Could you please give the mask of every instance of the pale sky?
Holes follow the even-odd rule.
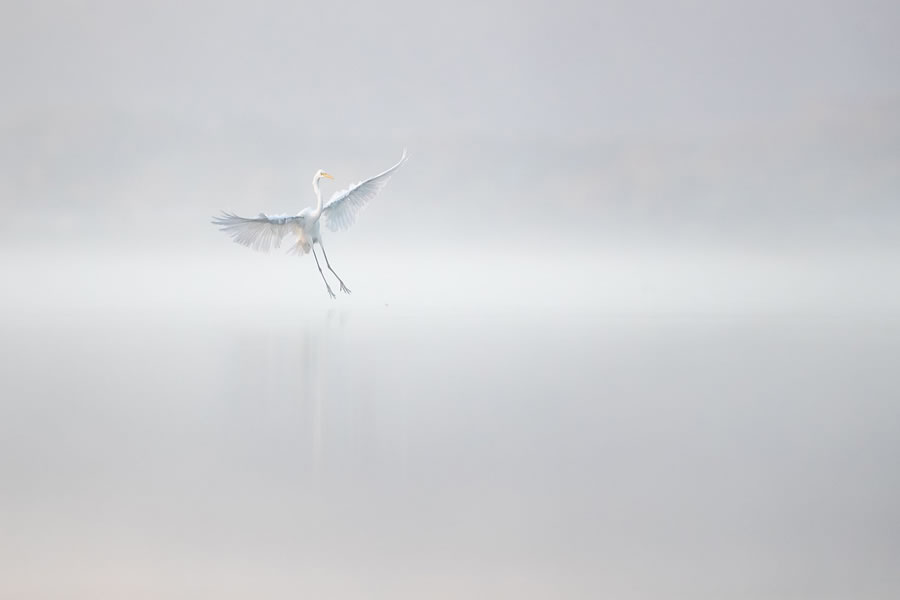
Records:
[[[434,219],[449,235],[458,206],[476,206],[489,220],[508,219],[517,229],[540,229],[549,200],[573,232],[601,224],[685,215],[729,219],[794,219],[810,210],[835,222],[845,208],[867,218],[900,194],[896,168],[900,130],[900,5],[890,1],[634,2],[224,2],[5,2],[0,10],[0,132],[0,199],[13,217],[2,225],[13,237],[40,224],[56,235],[115,227],[84,215],[96,211],[142,225],[134,215],[160,211],[177,218],[174,228],[224,206],[241,211],[296,211],[309,203],[308,177],[319,167],[337,172],[343,185],[379,171],[408,145],[412,157],[404,186],[394,193],[399,218]]]
[[[603,133],[611,129],[645,129],[716,124],[788,114],[810,107],[895,100],[900,91],[900,46],[896,42],[900,11],[896,2],[801,1],[797,2],[447,2],[300,3],[294,2],[51,2],[5,3],[0,12],[0,65],[4,81],[1,117],[6,124],[33,110],[85,105],[139,111],[165,111],[226,118],[243,112],[343,136],[358,131],[375,134],[394,128],[445,133],[461,128],[494,133]]]

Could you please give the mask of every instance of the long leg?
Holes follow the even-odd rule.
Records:
[[[327,267],[334,275],[338,280],[340,284],[340,290],[350,295],[351,290],[346,286],[339,276],[333,269],[330,264],[324,246],[319,239],[319,244],[325,258],[326,263]]]
[[[328,293],[333,300],[336,297],[326,279],[322,270],[316,254],[314,247],[314,243],[311,247],[318,269],[323,280],[326,286]]]

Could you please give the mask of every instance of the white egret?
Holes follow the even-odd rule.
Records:
[[[384,188],[393,173],[407,158],[405,149],[400,159],[395,165],[379,174],[333,194],[329,201],[323,205],[319,182],[322,178],[335,179],[321,169],[316,172],[312,182],[317,201],[316,208],[305,208],[296,215],[267,215],[261,212],[257,218],[247,218],[223,211],[221,215],[214,217],[212,223],[230,235],[235,242],[258,251],[267,252],[273,247],[279,248],[284,237],[290,234],[296,236],[297,241],[288,251],[301,255],[312,251],[319,271],[331,299],[335,296],[321,268],[314,246],[317,242],[324,255],[327,267],[338,280],[341,291],[349,294],[350,290],[330,265],[321,237],[319,222],[323,218],[328,228],[334,232],[347,229],[354,223],[360,210]]]

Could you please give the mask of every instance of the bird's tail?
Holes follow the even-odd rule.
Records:
[[[301,238],[294,244],[289,248],[287,253],[293,255],[301,256],[310,252],[311,247],[309,243],[305,240]]]

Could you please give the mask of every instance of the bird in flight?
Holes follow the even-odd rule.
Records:
[[[267,252],[273,247],[279,249],[285,236],[292,235],[298,239],[288,251],[300,255],[312,252],[330,298],[336,298],[321,268],[314,246],[318,243],[325,259],[326,265],[339,282],[341,291],[349,294],[350,290],[330,265],[322,240],[319,221],[324,220],[327,227],[334,232],[348,229],[355,221],[362,208],[384,188],[392,175],[407,159],[406,150],[395,165],[379,174],[333,194],[329,201],[323,204],[319,183],[322,178],[335,179],[321,169],[316,172],[312,182],[317,201],[316,208],[305,208],[296,215],[268,215],[261,213],[256,218],[245,218],[223,210],[221,215],[213,217],[212,223],[228,234],[233,241],[258,251]]]

